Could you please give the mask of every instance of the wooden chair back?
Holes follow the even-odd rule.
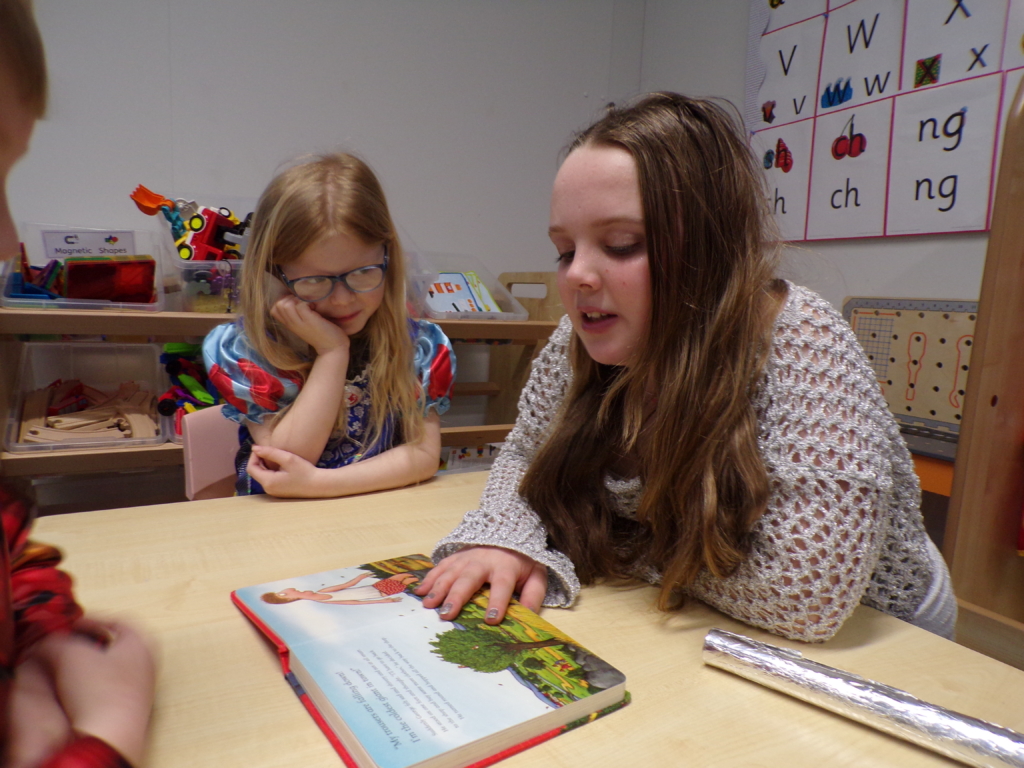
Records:
[[[499,282],[514,295],[513,287],[519,285],[543,285],[546,289],[546,294],[541,298],[536,298],[521,296],[514,296],[529,313],[529,320],[557,320],[561,318],[565,311],[558,293],[556,279],[558,274],[554,272],[506,272],[499,275]]]
[[[200,500],[232,496],[234,492],[235,472],[234,460],[239,447],[238,436],[238,425],[222,416],[222,406],[212,406],[186,415],[182,421],[182,434],[186,497],[190,500]]]

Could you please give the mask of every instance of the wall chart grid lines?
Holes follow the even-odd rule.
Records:
[[[762,162],[769,190],[768,203],[786,240],[827,240],[988,230],[1008,90],[1012,96],[1024,75],[1024,0],[850,0],[840,3],[827,0],[752,0],[748,72],[764,70],[763,79],[748,78],[746,116],[752,147]]]

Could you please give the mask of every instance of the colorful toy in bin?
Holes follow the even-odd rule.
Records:
[[[242,221],[227,207],[210,208],[182,199],[170,200],[140,185],[129,195],[141,212],[154,216],[161,213],[169,223],[179,257],[184,260],[199,261],[239,260],[243,258],[248,244],[248,230],[251,224],[251,212]]]
[[[13,272],[8,284],[8,295],[18,298],[36,298],[43,296],[56,299],[61,295],[63,288],[63,271],[58,260],[52,259],[44,267],[36,267],[31,265],[26,254],[24,243],[20,243],[20,272]]]
[[[192,311],[205,312],[221,312],[228,313],[236,311],[238,302],[238,280],[235,273],[239,263],[231,260],[222,260],[210,264],[208,268],[198,263],[191,264],[184,273],[185,281],[185,291],[189,307]]]
[[[202,361],[201,344],[177,343],[164,344],[164,352],[159,357],[172,383],[171,387],[158,397],[157,412],[164,417],[173,418],[173,435],[175,440],[181,440],[181,422],[185,414],[211,406],[223,404],[223,400],[207,376]]]
[[[121,256],[80,256],[68,257],[64,262],[64,295],[69,298],[86,299],[98,299],[116,302],[139,303],[150,303],[155,301],[155,261],[151,256],[141,255]]]
[[[44,444],[72,447],[102,443],[111,445],[133,439],[151,440],[160,436],[159,428],[152,414],[153,395],[132,381],[122,383],[116,392],[102,392],[77,379],[66,380],[58,379],[45,386],[25,393],[17,433],[19,444],[39,445]]]
[[[5,297],[17,299],[75,299],[98,300],[120,303],[151,304],[157,301],[155,260],[149,255],[71,256],[64,259],[51,259],[44,267],[30,265],[22,243],[19,268],[9,274],[4,291]]]

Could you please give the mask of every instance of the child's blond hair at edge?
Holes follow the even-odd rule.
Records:
[[[274,178],[260,197],[253,219],[252,236],[244,264],[240,302],[247,337],[254,350],[276,369],[295,373],[304,380],[317,353],[270,316],[270,308],[279,297],[277,267],[292,262],[318,241],[341,233],[355,237],[369,245],[380,243],[387,248],[388,260],[382,303],[355,339],[364,339],[369,349],[369,391],[371,406],[369,428],[363,446],[364,452],[381,437],[388,414],[396,414],[404,442],[416,442],[423,434],[423,395],[413,367],[413,348],[406,305],[405,259],[380,183],[370,168],[355,156],[342,153],[321,156],[287,169]],[[347,408],[343,402],[336,417],[337,429],[347,429]]]
[[[0,0],[0,66],[11,75],[18,97],[36,118],[42,118],[46,110],[48,87],[44,48],[41,37],[33,16],[32,3],[28,0]]]

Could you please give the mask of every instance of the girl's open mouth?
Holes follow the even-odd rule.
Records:
[[[614,323],[619,315],[612,313],[606,313],[598,311],[581,311],[580,315],[582,327],[587,331],[598,332],[605,329]]]

